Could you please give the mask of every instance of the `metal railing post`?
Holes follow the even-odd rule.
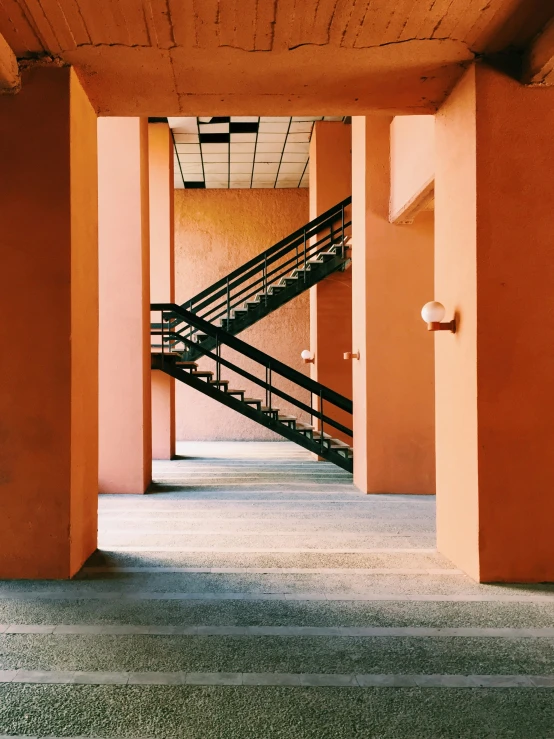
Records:
[[[303,231],[304,251],[304,260],[303,264],[304,270],[304,282],[306,281],[307,269],[307,245],[306,230],[304,227]]]
[[[324,447],[324,430],[323,407],[323,402],[322,391],[320,391],[320,396],[319,411],[321,416],[320,423],[320,442],[321,450],[323,453]]]
[[[264,253],[263,279],[263,285],[264,299],[267,303],[267,253]]]
[[[231,317],[230,314],[230,288],[229,279],[228,276],[226,281],[227,299],[227,321],[229,322]]]

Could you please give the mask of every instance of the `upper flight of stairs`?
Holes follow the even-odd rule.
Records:
[[[241,332],[333,273],[346,268],[350,263],[348,244],[351,224],[347,210],[352,198],[348,198],[321,215],[212,285],[185,303],[181,307],[234,335]],[[203,355],[203,349],[213,349],[215,344],[212,338],[199,330],[189,329],[189,338],[193,343],[185,348],[184,358],[194,361]],[[183,323],[175,320],[171,328],[181,328]]]

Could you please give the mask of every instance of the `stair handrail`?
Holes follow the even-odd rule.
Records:
[[[298,246],[298,242],[304,238],[311,238],[318,230],[331,225],[341,217],[344,229],[344,210],[352,201],[353,197],[349,196],[309,222],[228,274],[182,304],[193,310],[195,305],[214,292],[222,288],[226,289],[229,283],[258,265],[263,265],[269,257],[274,257],[282,249],[282,256]]]
[[[266,353],[237,338],[223,329],[205,320],[193,313],[174,303],[153,303],[150,307],[151,311],[162,313],[162,319],[169,323],[177,316],[182,320],[178,322],[185,322],[209,336],[216,339],[220,344],[224,344],[289,380],[335,406],[348,413],[353,414],[353,404],[351,400]],[[183,339],[178,332],[169,330],[164,332],[162,327],[162,332],[152,331],[153,335],[162,335],[162,353],[165,347],[164,339],[173,344]],[[202,348],[199,343],[198,347],[202,352]]]

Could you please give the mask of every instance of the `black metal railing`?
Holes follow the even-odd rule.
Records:
[[[152,323],[152,336],[158,338],[153,349],[160,354],[161,368],[174,366],[183,350],[179,349],[179,345],[188,346],[193,343],[189,336],[190,327],[214,339],[216,344],[213,351],[195,344],[195,348],[200,348],[202,354],[215,362],[214,374],[217,381],[221,381],[221,367],[227,368],[259,386],[264,391],[266,408],[272,408],[272,400],[275,396],[280,398],[319,421],[319,433],[318,442],[323,453],[325,444],[324,429],[336,429],[351,438],[353,434],[352,429],[328,415],[329,406],[339,409],[351,415],[354,410],[351,400],[314,380],[273,357],[252,346],[190,311],[176,304],[156,303],[151,305],[151,311],[161,313],[158,323]],[[227,347],[254,362],[258,369],[260,376],[255,375],[222,356],[222,347]],[[301,389],[308,392],[310,399],[309,404],[281,389],[275,383],[276,376],[294,383],[295,389]]]
[[[308,262],[333,245],[343,258],[347,250],[346,242],[350,232],[351,222],[347,215],[347,209],[351,202],[350,196],[254,258],[250,260],[189,300],[182,304],[182,308],[199,316],[213,324],[219,319],[229,321],[232,317],[233,310],[250,300],[259,296],[260,300],[267,300],[269,289],[274,287],[293,270],[303,271],[303,281],[307,279]],[[193,339],[198,330],[191,326],[188,338]],[[183,322],[176,317],[172,327],[177,327]]]

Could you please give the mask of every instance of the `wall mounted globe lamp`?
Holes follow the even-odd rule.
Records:
[[[427,324],[429,331],[441,331],[446,330],[456,334],[456,318],[448,322],[442,322],[445,315],[445,308],[440,302],[432,301],[424,305],[421,311],[422,318]]]
[[[301,352],[301,356],[302,360],[305,364],[311,363],[315,363],[315,355],[312,354],[311,351],[306,349]]]

